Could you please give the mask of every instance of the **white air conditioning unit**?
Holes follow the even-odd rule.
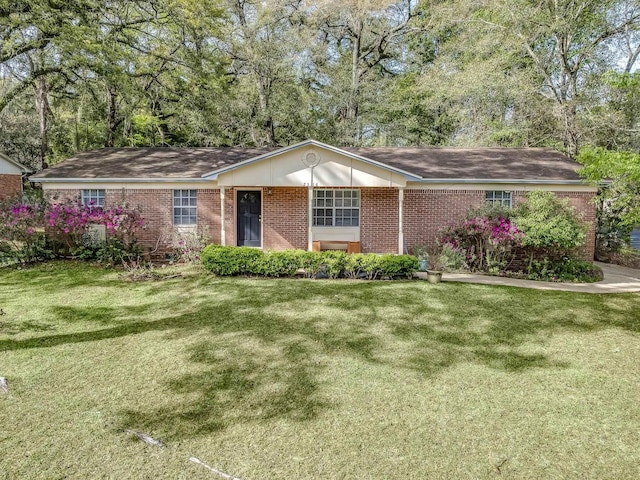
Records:
[[[105,225],[95,224],[89,224],[86,232],[83,236],[83,242],[85,246],[89,246],[104,242],[106,241],[106,229]]]

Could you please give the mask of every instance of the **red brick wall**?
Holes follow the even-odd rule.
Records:
[[[415,245],[434,245],[438,230],[464,217],[469,208],[481,206],[485,200],[485,192],[481,190],[430,190],[406,189],[404,195],[404,231],[405,247],[409,249]],[[577,212],[591,226],[587,235],[587,241],[582,253],[583,258],[592,260],[594,256],[595,244],[596,206],[593,200],[595,194],[588,192],[554,192],[557,196],[569,199],[571,205],[575,207]],[[522,191],[513,191],[513,198],[515,205],[523,199],[526,192]]]
[[[362,253],[398,253],[399,219],[399,191],[395,188],[361,188],[361,219],[360,236]]]
[[[403,224],[405,249],[410,251],[411,247],[418,245],[434,246],[438,231],[445,226],[452,224],[464,217],[469,208],[481,206],[485,200],[485,192],[473,190],[432,190],[406,189],[404,193]]]
[[[293,248],[306,250],[308,246],[308,189],[304,187],[274,187],[270,196],[267,192],[267,188],[263,190],[263,211],[262,215],[263,243],[265,249],[280,250]]]
[[[105,207],[127,203],[131,208],[139,208],[145,222],[145,226],[137,235],[138,242],[147,251],[155,251],[153,257],[162,259],[167,251],[167,245],[174,231],[173,220],[173,189],[106,189],[105,194]],[[221,230],[220,219],[220,200],[219,189],[198,189],[197,212],[198,229],[204,228],[213,243],[220,243]],[[47,190],[47,194],[55,198],[61,199],[68,198],[81,199],[81,190],[64,189],[66,190]]]
[[[416,245],[433,245],[441,228],[462,218],[470,207],[477,207],[483,204],[486,192],[479,190],[433,190],[405,189],[403,216],[405,251]],[[266,187],[262,190],[263,210],[263,245],[265,249],[280,250],[290,248],[306,249],[308,244],[307,189],[303,187],[277,187],[272,189],[272,195],[268,195]],[[361,224],[360,231],[362,252],[393,253],[398,252],[398,190],[393,188],[361,188]],[[129,189],[125,191],[117,189],[106,191],[106,204],[116,204],[125,201],[131,206],[140,208],[147,224],[146,228],[139,236],[141,244],[147,248],[154,248],[159,237],[172,231],[172,190]],[[218,189],[200,189],[198,193],[198,226],[207,226],[212,242],[221,243],[220,195]],[[584,220],[591,223],[583,258],[592,259],[594,254],[596,205],[592,201],[594,194],[586,192],[557,192],[559,196],[567,198]],[[236,193],[232,187],[225,190],[225,232],[227,245],[236,245],[235,198]],[[80,198],[80,190],[47,191],[63,197]],[[516,203],[523,198],[524,192],[512,192]]]
[[[51,200],[57,200],[61,201],[63,200],[70,199],[80,201],[81,197],[81,190],[77,189],[63,189],[59,190],[47,189],[44,193],[45,197]]]
[[[22,179],[21,175],[9,174],[0,174],[0,201],[19,195],[22,191]]]
[[[198,228],[204,229],[210,239],[211,243],[221,243],[221,214],[220,191],[217,189],[200,189],[198,192],[198,211],[197,222]]]

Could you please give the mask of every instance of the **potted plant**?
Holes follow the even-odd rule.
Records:
[[[443,262],[442,253],[440,248],[432,249],[428,254],[428,267],[426,271],[427,273],[427,280],[429,283],[436,284],[440,282],[442,278],[443,271],[445,267]]]
[[[419,269],[417,270],[424,272],[428,270],[428,261],[429,257],[428,248],[422,245],[417,245],[411,248],[411,254],[417,258],[419,262]]]

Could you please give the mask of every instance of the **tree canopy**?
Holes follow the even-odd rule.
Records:
[[[640,111],[637,64],[640,53],[640,5],[637,0],[576,1],[490,0],[283,0],[76,0],[0,0],[0,150],[35,168],[64,159],[77,151],[106,146],[172,145],[177,146],[284,145],[311,138],[339,145],[375,145],[551,146],[575,156],[584,145],[638,152]]]

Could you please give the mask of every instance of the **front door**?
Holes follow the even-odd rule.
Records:
[[[237,191],[237,246],[261,247],[261,191]]]

